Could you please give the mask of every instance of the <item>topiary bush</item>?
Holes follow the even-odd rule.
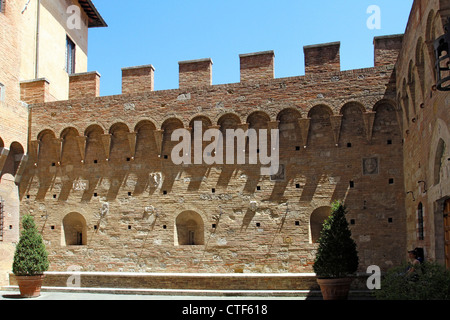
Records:
[[[405,263],[388,271],[381,281],[381,289],[375,291],[375,296],[377,300],[450,300],[450,271],[445,269],[445,267],[435,262],[424,262],[421,266],[419,273],[411,275],[407,273],[409,265]]]
[[[348,223],[346,219],[346,208],[341,202],[337,201],[332,204],[331,214],[325,222],[318,241],[319,245],[313,267],[314,271],[319,278],[344,278],[355,273],[358,269],[359,261],[356,243],[352,238]]]
[[[41,275],[49,269],[48,255],[43,240],[36,227],[33,217],[30,215],[25,215],[22,220],[23,230],[20,237],[19,242],[16,247],[12,271],[17,276],[32,276]]]

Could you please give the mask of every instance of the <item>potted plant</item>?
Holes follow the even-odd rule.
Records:
[[[44,276],[44,272],[48,270],[49,265],[47,252],[43,240],[36,227],[33,217],[30,215],[25,215],[22,220],[22,224],[23,230],[18,243],[16,247],[12,269],[13,273],[16,277],[20,290],[21,296],[27,298],[40,296],[40,292]]]
[[[357,271],[359,263],[358,254],[355,241],[352,238],[348,223],[346,219],[346,208],[341,202],[337,201],[332,204],[331,214],[324,223],[318,242],[319,244],[313,268],[317,276],[317,281],[320,287],[324,300],[343,300],[347,299],[351,283],[353,279],[352,276]]]

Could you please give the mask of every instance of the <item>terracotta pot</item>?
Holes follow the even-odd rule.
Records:
[[[45,275],[39,275],[35,276],[16,276],[17,281],[20,291],[21,297],[28,298],[30,298],[39,297],[42,285]]]
[[[349,291],[350,290],[350,286],[353,280],[352,278],[339,278],[335,279],[316,279],[321,289],[322,295],[324,300],[347,300]]]

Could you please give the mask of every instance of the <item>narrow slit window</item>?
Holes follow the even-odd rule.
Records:
[[[418,223],[418,240],[424,240],[424,217],[423,206],[421,202],[418,207],[417,213]]]

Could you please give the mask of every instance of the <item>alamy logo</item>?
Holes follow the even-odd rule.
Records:
[[[376,29],[381,29],[381,10],[379,6],[375,5],[370,5],[367,9],[367,14],[371,14],[371,15],[367,20],[367,28],[371,30]]]
[[[194,158],[193,156],[194,164],[205,164],[209,165],[218,164],[246,164],[246,156],[248,150],[248,164],[258,165],[258,159],[261,166],[261,175],[274,175],[278,173],[279,169],[279,129],[261,129],[257,131],[249,128],[246,132],[242,129],[226,129],[225,140],[222,132],[218,129],[213,128],[206,130],[203,134],[203,126],[201,121],[194,121],[194,135],[192,140],[191,131],[186,129],[178,129],[173,132],[171,137],[171,141],[180,141],[172,150],[171,157],[174,164],[192,164],[192,142],[193,140]],[[210,144],[203,149],[203,142],[211,142]],[[268,137],[270,133],[270,144]]]
[[[368,267],[367,272],[368,274],[372,274],[368,277],[366,284],[368,289],[372,290],[376,289],[377,290],[381,289],[381,270],[379,266],[373,265]]]
[[[71,30],[75,29],[80,30],[81,28],[81,11],[79,7],[75,5],[70,5],[67,9],[66,13],[70,15],[67,20],[67,27]]]
[[[77,266],[73,265],[75,266],[70,266],[67,270],[68,273],[70,273],[70,277],[67,279],[66,284],[67,287],[76,288],[80,288],[81,286],[81,275],[80,270],[83,269],[79,266]]]

